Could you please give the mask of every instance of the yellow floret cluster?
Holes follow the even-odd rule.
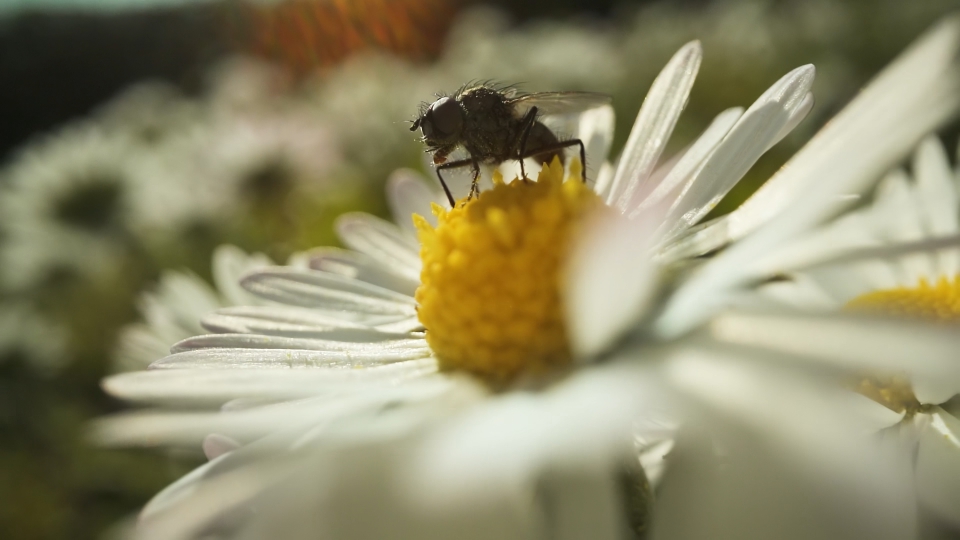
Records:
[[[419,318],[426,330],[426,337],[443,370],[457,370],[472,373],[494,386],[503,386],[526,376],[536,376],[570,364],[570,356],[563,320],[560,292],[560,275],[572,234],[587,214],[604,206],[598,196],[579,180],[579,172],[572,170],[570,178],[564,182],[562,165],[555,159],[552,164],[543,168],[537,180],[515,180],[506,185],[498,174],[494,178],[494,187],[472,200],[459,202],[454,209],[433,208],[439,224],[434,228],[422,216],[414,216],[421,245],[422,272],[421,285],[416,292]]]
[[[951,278],[941,277],[932,284],[927,279],[921,279],[916,287],[903,287],[875,291],[858,296],[846,304],[845,310],[849,311],[946,323],[960,323],[960,274]],[[903,375],[885,378],[869,377],[861,380],[856,386],[857,391],[896,412],[903,412],[909,417],[929,407],[921,404],[916,397],[908,380]]]
[[[922,278],[916,287],[904,287],[871,292],[860,296],[848,302],[846,309],[850,311],[878,314],[949,323],[960,323],[960,274],[951,278],[941,277],[933,284]]]

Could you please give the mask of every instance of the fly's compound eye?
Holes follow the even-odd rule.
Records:
[[[455,100],[448,97],[444,97],[439,99],[431,105],[428,115],[432,121],[433,126],[440,136],[449,136],[459,133],[463,125],[463,115],[459,104]],[[424,135],[429,136],[424,129]],[[426,123],[424,123],[424,128],[426,128]]]

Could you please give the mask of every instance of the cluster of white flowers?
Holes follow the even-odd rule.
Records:
[[[224,66],[204,98],[189,98],[160,83],[146,83],[127,91],[90,117],[26,146],[3,171],[3,187],[0,191],[4,237],[0,250],[3,285],[9,290],[26,290],[59,272],[103,279],[119,269],[123,257],[142,256],[155,244],[174,245],[205,228],[215,231],[229,220],[244,216],[251,202],[295,189],[319,193],[327,189],[330,172],[338,161],[335,141],[307,103],[285,96],[281,77],[265,67],[246,62],[237,62]]]
[[[702,54],[698,41],[682,46],[651,85],[619,159],[600,168],[596,184],[586,188],[556,165],[545,167],[537,182],[500,183],[451,210],[417,173],[398,171],[387,185],[396,225],[362,213],[342,216],[337,229],[348,250],[317,249],[290,265],[254,268],[238,281],[258,302],[219,308],[199,319],[207,334],[183,339],[145,371],[121,374],[103,382],[108,393],[149,407],[103,420],[94,434],[104,444],[201,446],[210,461],[160,493],[143,511],[135,536],[142,539],[255,538],[506,538],[617,539],[642,534],[661,539],[917,538],[925,518],[960,527],[960,424],[944,403],[960,392],[960,332],[927,319],[957,317],[958,190],[941,148],[924,138],[960,113],[960,18],[943,21],[898,58],[756,193],[733,213],[708,223],[700,221],[761,157],[803,120],[812,107],[813,66],[800,66],[777,81],[748,108],[730,108],[675,156],[664,154],[699,72]],[[613,114],[603,108],[583,114],[576,135],[590,144],[589,160],[605,164],[613,134]],[[919,146],[914,184],[899,172],[882,181],[873,206],[837,219]],[[871,434],[898,421],[905,445],[881,445]],[[863,305],[881,312],[920,316],[920,322],[862,312]],[[595,208],[602,217],[576,222],[582,208]],[[569,241],[557,235],[575,225],[585,229]],[[516,374],[516,357],[540,371]],[[171,294],[163,313],[179,309]]]

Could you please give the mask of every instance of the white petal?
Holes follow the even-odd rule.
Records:
[[[268,269],[258,270],[246,275],[241,282],[245,289],[264,298],[290,305],[331,310],[342,310],[383,315],[415,315],[415,303],[412,297],[360,281],[325,272],[296,269],[288,267],[274,267]]]
[[[825,292],[818,284],[816,280],[804,275],[799,275],[788,281],[780,281],[766,284],[757,288],[756,294],[763,298],[782,306],[787,306],[810,311],[833,311],[841,307],[833,297]],[[754,305],[746,301],[741,301],[736,305]],[[759,305],[763,305],[762,301],[757,303]]]
[[[871,216],[866,212],[860,211],[847,214],[828,225],[809,232],[801,237],[763,255],[756,265],[757,277],[800,270],[822,261],[846,254],[857,249],[877,245],[881,242],[876,233]]]
[[[431,432],[408,471],[411,485],[417,487],[420,498],[438,503],[455,501],[459,505],[498,496],[496,485],[528,485],[536,481],[541,471],[549,470],[610,471],[610,463],[632,446],[631,433],[644,416],[670,406],[658,384],[655,374],[647,367],[622,362],[603,366],[583,368],[578,374],[537,395],[524,392],[511,392],[493,397],[482,407],[476,407]]]
[[[402,464],[408,454],[406,441],[390,441],[390,443],[329,452],[318,457],[308,454],[302,458],[295,474],[288,475],[283,484],[265,492],[255,504],[256,509],[236,540],[260,540],[266,538],[281,538],[285,540],[348,539],[437,540],[525,540],[549,537],[543,522],[549,519],[534,503],[533,491],[500,486],[499,495],[468,506],[439,503],[426,506],[409,493],[399,477],[404,472]]]
[[[339,216],[335,223],[336,229],[342,241],[347,247],[365,254],[379,261],[384,265],[402,273],[410,279],[419,279],[420,268],[419,247],[414,238],[406,234],[396,226],[372,215],[361,213],[350,213]]]
[[[238,398],[279,399],[295,399],[324,394],[332,395],[357,389],[362,385],[394,385],[403,381],[434,374],[438,370],[434,359],[423,359],[375,366],[362,369],[320,369],[298,370],[258,369],[172,369],[141,371],[111,376],[103,381],[104,390],[111,395],[124,400],[143,402],[171,402],[176,404],[219,405]]]
[[[338,314],[303,308],[264,306],[238,306],[219,310],[202,318],[202,326],[212,332],[223,333],[254,333],[274,335],[289,335],[306,332],[321,332],[337,328],[366,328],[366,326],[356,322],[355,318],[342,317]]]
[[[896,60],[767,183],[737,210],[715,224],[723,234],[701,234],[699,247],[707,251],[718,248],[704,243],[708,239],[727,241],[740,238],[756,229],[756,233],[733,246],[712,260],[672,298],[656,327],[665,334],[675,335],[696,326],[723,302],[723,290],[741,281],[746,267],[760,255],[820,223],[839,210],[834,204],[843,194],[861,194],[880,175],[904,157],[922,137],[953,116],[960,104],[960,18],[951,17],[936,26]],[[763,229],[758,226],[775,217],[775,221]]]
[[[372,414],[388,406],[401,407],[429,401],[450,391],[452,385],[448,377],[410,379],[397,386],[373,385],[353,393],[342,393],[334,399],[324,396],[272,404],[246,409],[215,412],[178,412],[147,410],[121,414],[98,420],[93,427],[92,438],[99,444],[114,446],[124,445],[153,446],[164,444],[179,445],[199,445],[209,433],[218,433],[245,443],[282,430],[304,433],[316,427],[342,421],[341,427],[345,436],[350,436],[350,419]]]
[[[395,170],[390,176],[387,182],[387,197],[395,222],[406,231],[415,237],[416,231],[412,221],[412,214],[418,214],[427,219],[432,225],[436,226],[436,218],[431,211],[431,202],[445,207],[447,203],[443,195],[433,192],[428,185],[428,181],[419,172],[407,168]]]
[[[384,333],[402,333],[409,332],[419,327],[416,317],[372,315],[367,313],[340,311],[334,312],[312,309],[281,306],[240,306],[231,308],[225,308],[208,315],[202,319],[202,326],[210,332],[221,333],[246,333],[324,339],[348,340],[366,338],[376,339],[376,335]]]
[[[921,144],[915,156],[913,168],[917,183],[918,205],[925,210],[923,214],[926,220],[926,230],[929,236],[940,237],[954,235],[960,232],[960,212],[958,212],[958,194],[953,182],[953,175],[944,148],[937,138],[929,137]],[[960,253],[939,253],[937,276],[952,276],[960,272]]]
[[[615,167],[608,162],[604,162],[601,166],[596,178],[595,191],[603,200],[607,200],[609,193],[609,191],[612,187],[612,183],[615,173]]]
[[[878,187],[875,197],[875,202],[868,214],[874,221],[873,228],[881,238],[890,242],[908,242],[921,240],[925,237],[924,208],[919,208],[907,175],[901,170],[897,169],[886,175]],[[918,252],[905,257],[899,261],[901,286],[915,286],[921,278],[928,278],[934,274],[934,256],[928,253]]]
[[[309,253],[309,268],[326,272],[333,273],[389,289],[412,297],[419,284],[419,280],[414,280],[401,273],[396,273],[393,268],[385,267],[377,261],[358,252],[326,247],[313,249]]]
[[[873,434],[896,425],[905,418],[906,411],[898,413],[859,393],[855,392],[848,392],[849,402],[843,406],[848,413],[861,417],[863,424],[863,433],[868,434]]]
[[[623,488],[615,475],[580,471],[560,471],[552,474],[548,471],[538,484],[538,490],[550,515],[550,538],[558,540],[580,540],[588,538],[592,540],[622,540],[623,517],[621,510],[623,503],[621,496]]]
[[[799,123],[803,121],[815,105],[815,99],[812,92],[808,92],[799,105],[793,108],[789,119],[787,123],[775,139],[771,143],[771,147],[781,140],[794,130]]]
[[[797,371],[781,370],[759,357],[750,362],[738,354],[718,355],[717,348],[682,353],[669,361],[667,373],[671,381],[702,405],[691,410],[687,432],[681,430],[669,459],[668,468],[658,493],[652,532],[652,539],[685,539],[712,538],[733,540],[887,538],[910,538],[916,524],[907,468],[898,456],[880,453],[872,439],[854,431],[840,407],[843,390],[827,391],[822,380]]]
[[[931,413],[932,421],[921,433],[916,464],[917,485],[920,499],[930,510],[956,527],[960,526],[960,420],[937,406]]]
[[[668,197],[676,198],[685,191],[688,183],[694,180],[694,173],[703,161],[716,147],[740,118],[744,109],[738,107],[725,110],[719,114],[669,171],[648,196],[636,204],[636,208],[629,214],[632,219],[648,208],[661,203]],[[668,201],[671,206],[674,201]]]
[[[249,255],[233,245],[221,245],[214,252],[212,260],[212,267],[213,279],[217,289],[228,305],[248,304],[257,299],[242,289],[239,283],[242,276],[252,270],[269,266],[274,263],[266,256],[260,253]]]
[[[345,340],[290,337],[249,334],[213,334],[191,337],[177,343],[171,349],[171,354],[192,350],[209,348],[293,349],[353,352],[384,350],[418,350],[428,349],[426,341],[421,338],[412,338],[408,335],[396,334],[377,334],[361,330],[352,340]]]
[[[355,350],[258,349],[246,348],[222,349],[197,349],[176,353],[156,361],[150,365],[151,369],[182,368],[199,369],[293,369],[316,368],[353,369],[427,357],[431,354],[428,348],[383,348],[376,344],[368,344]]]
[[[861,264],[873,261],[888,263],[919,252],[956,251],[960,244],[960,234],[939,238],[929,238],[912,242],[898,242],[858,248],[851,246],[846,250],[826,250],[802,264],[778,266],[769,268],[776,268],[776,272],[794,271],[805,272],[822,268],[841,267],[846,265]],[[889,285],[883,285],[887,288],[897,286],[895,282]],[[830,251],[838,251],[831,254]]]
[[[960,21],[950,17],[928,32],[892,63],[777,174],[731,216],[731,237],[739,238],[782,211],[797,206],[792,201],[799,195],[808,191],[812,181],[828,188],[812,198],[821,200],[826,193],[854,193],[906,156],[921,137],[933,130],[952,115],[960,99],[958,95],[957,50],[960,45]]]
[[[892,319],[820,314],[816,315],[725,313],[714,318],[709,326],[712,335],[721,341],[794,355],[821,362],[825,365],[847,370],[878,370],[894,373],[904,372],[914,377],[937,377],[956,386],[960,385],[960,370],[956,369],[956,352],[960,346],[960,334],[952,329],[938,326]]]
[[[681,230],[694,224],[713,208],[753,165],[779,138],[790,122],[805,105],[805,99],[813,83],[815,72],[813,66],[808,65],[793,70],[768,89],[743,115],[700,167],[665,219],[668,236],[674,236]]]
[[[613,109],[609,104],[586,111],[580,115],[577,135],[584,144],[587,161],[585,165],[588,179],[597,179],[600,170],[607,159],[613,139],[615,118]]]
[[[203,451],[208,460],[213,460],[240,447],[239,442],[219,434],[212,434],[205,437],[202,445]]]
[[[702,47],[697,40],[683,46],[671,59],[654,81],[642,105],[620,159],[607,202],[622,212],[626,210],[629,203],[640,192],[648,192],[654,188],[645,183],[667,143],[679,116],[686,104],[702,58]]]
[[[819,288],[831,297],[834,303],[839,309],[851,300],[861,295],[872,292],[885,287],[878,287],[878,281],[885,280],[893,286],[899,286],[899,281],[894,272],[895,268],[878,263],[870,264],[852,264],[822,267],[806,272],[808,279],[815,282]],[[879,274],[885,270],[886,276]]]
[[[923,377],[917,376],[910,381],[915,395],[921,404],[941,404],[946,402],[956,395],[960,393],[960,385],[953,381],[948,377]]]
[[[264,461],[260,466],[250,466],[211,478],[205,478],[206,467],[214,462],[197,469],[162,492],[145,509],[137,530],[136,540],[192,540],[205,537],[207,532],[217,529],[217,525],[229,528],[237,518],[249,509],[245,507],[259,494],[290,473],[296,462],[275,460]]]
[[[645,313],[653,299],[657,273],[650,256],[651,239],[649,235],[656,219],[652,215],[640,220],[629,221],[618,216],[607,216],[589,225],[586,233],[572,252],[566,275],[565,302],[567,326],[574,356],[588,358],[603,351],[630,329]]]

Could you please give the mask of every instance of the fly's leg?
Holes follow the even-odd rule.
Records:
[[[480,171],[479,164],[475,161],[472,163],[473,167],[473,176],[471,184],[471,188],[467,199],[468,201],[472,199],[475,194],[479,199],[479,187],[478,183],[480,175]]]
[[[537,107],[533,106],[528,111],[523,118],[521,124],[522,128],[522,132],[518,147],[517,158],[520,164],[521,170],[521,176],[524,182],[527,182],[527,176],[525,172],[524,160],[525,158],[524,154],[526,150],[526,145],[529,134],[536,120],[536,115],[538,111]]]
[[[581,174],[583,183],[586,183],[585,145],[583,143],[580,139],[570,139],[534,149],[526,153],[526,155],[520,154],[521,164],[523,159],[551,152],[572,146],[579,145],[581,161]]]
[[[451,206],[451,208],[455,206],[455,201],[440,172],[441,168],[437,167],[436,172],[439,180],[446,196]]]
[[[456,202],[451,192],[445,182],[441,174],[441,170],[465,167],[469,165],[473,168],[474,174],[471,186],[470,194],[468,200],[471,198],[475,191],[479,196],[478,182],[480,171],[478,162],[471,158],[442,164],[436,167],[436,173],[447,198],[450,204],[451,208],[455,207]]]

